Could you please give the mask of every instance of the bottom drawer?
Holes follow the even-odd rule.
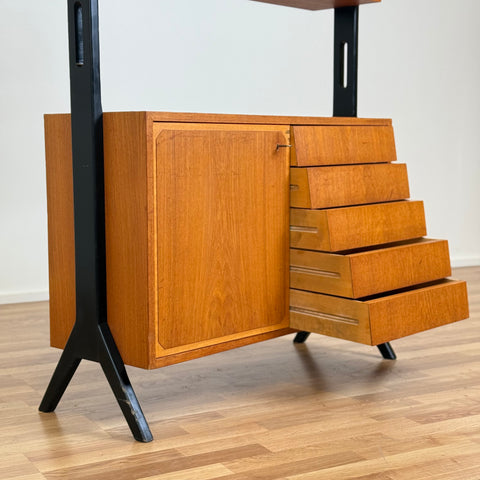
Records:
[[[327,335],[370,345],[377,345],[443,325],[468,318],[469,315],[466,282],[453,280],[443,280],[437,283],[387,295],[371,297],[362,301],[291,289],[290,294],[290,326],[294,329]]]

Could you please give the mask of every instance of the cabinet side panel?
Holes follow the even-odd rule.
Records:
[[[149,353],[147,259],[146,165],[145,114],[141,113],[104,114],[105,181],[107,289],[108,322],[125,364],[147,368],[149,364]],[[45,133],[48,207],[51,345],[63,349],[75,320],[75,266],[74,243],[73,189],[70,115],[46,115],[45,120]]]
[[[50,338],[51,346],[63,349],[75,320],[75,274],[74,241],[73,192],[71,138],[70,115],[45,115],[45,141],[47,193],[48,229],[49,279],[50,311]]]
[[[104,114],[105,189],[106,229],[107,295],[109,324],[125,364],[147,368],[150,364],[149,358],[150,350],[148,322],[148,262],[147,239],[147,170],[146,159],[147,155],[145,114],[140,112]]]

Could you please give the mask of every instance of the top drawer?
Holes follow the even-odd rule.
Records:
[[[396,160],[396,154],[393,126],[293,126],[292,131],[292,145],[291,166],[336,165],[370,163],[388,163]]]

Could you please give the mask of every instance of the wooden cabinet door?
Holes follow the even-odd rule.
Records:
[[[289,149],[276,147],[288,143],[286,136],[287,127],[227,125],[173,124],[157,123],[154,129],[155,202],[156,274],[158,356],[170,354],[276,330],[288,326],[289,172]]]

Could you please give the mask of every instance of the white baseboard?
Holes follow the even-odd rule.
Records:
[[[463,267],[476,266],[480,266],[480,257],[477,257],[474,256],[470,257],[452,257],[451,260],[451,264],[453,268]]]
[[[0,305],[3,304],[26,303],[30,302],[47,301],[49,300],[49,293],[47,289],[43,291],[26,292],[8,293],[0,293]]]

